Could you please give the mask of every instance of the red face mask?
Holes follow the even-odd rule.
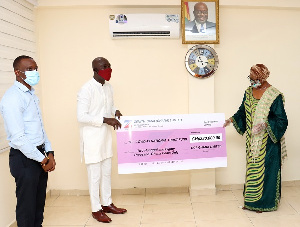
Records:
[[[111,68],[107,68],[103,70],[99,70],[98,73],[99,77],[100,76],[107,81],[109,81],[111,77],[112,70]]]

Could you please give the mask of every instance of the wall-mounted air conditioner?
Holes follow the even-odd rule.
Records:
[[[109,16],[109,24],[110,34],[112,38],[179,38],[180,24],[180,18],[178,14],[117,14]]]

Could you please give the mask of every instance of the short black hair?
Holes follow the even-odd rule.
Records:
[[[13,65],[14,70],[16,70],[18,68],[21,61],[21,60],[26,59],[34,59],[32,57],[24,55],[20,55],[22,56],[19,56],[14,60]]]

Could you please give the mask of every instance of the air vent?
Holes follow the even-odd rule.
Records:
[[[159,36],[157,37],[166,36],[170,36],[170,31],[136,31],[132,32],[113,32],[113,37],[123,37],[140,36]]]

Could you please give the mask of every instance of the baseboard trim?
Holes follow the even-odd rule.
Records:
[[[192,188],[189,189],[190,195],[191,196],[207,195],[216,195],[217,189],[215,188],[208,188],[194,189],[190,189]]]
[[[18,227],[17,224],[16,219],[14,222],[11,222],[13,223],[8,226],[10,227]]]
[[[155,194],[159,194],[180,193],[188,193],[190,188],[186,187],[172,187],[170,188],[138,188],[118,189],[112,189],[112,194],[115,195],[138,195]],[[49,195],[50,196],[61,196],[59,195],[66,196],[89,196],[89,191],[87,190],[76,190],[78,189],[70,190],[58,190],[54,189],[48,192],[47,193],[47,199]]]

